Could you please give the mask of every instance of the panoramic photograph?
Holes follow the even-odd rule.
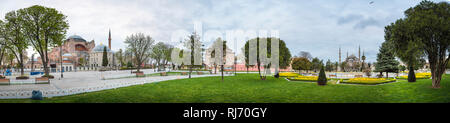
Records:
[[[0,103],[198,103],[349,103],[450,103],[450,18],[450,0],[254,0],[85,0],[0,0]],[[195,108],[179,109],[186,112],[182,117],[196,117]],[[264,117],[265,108],[251,108],[252,112],[258,112]]]

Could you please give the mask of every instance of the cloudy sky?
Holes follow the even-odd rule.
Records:
[[[108,29],[112,30],[112,49],[117,50],[125,47],[123,42],[128,35],[139,32],[152,36],[157,41],[170,42],[172,33],[177,30],[193,31],[194,22],[202,22],[202,31],[217,30],[224,32],[228,30],[279,30],[280,38],[286,42],[293,55],[301,51],[307,51],[316,57],[338,61],[338,48],[342,47],[343,57],[347,52],[357,55],[358,44],[365,51],[368,61],[376,61],[376,55],[378,48],[384,40],[384,27],[395,20],[403,17],[403,11],[419,3],[421,0],[0,0],[0,17],[4,18],[5,13],[38,4],[49,7],[55,8],[68,16],[68,21],[70,25],[67,36],[77,34],[88,40],[95,40],[97,44],[107,44]]]

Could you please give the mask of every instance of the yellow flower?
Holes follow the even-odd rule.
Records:
[[[297,73],[289,72],[285,72],[283,73],[279,73],[280,77],[296,77],[300,75]]]

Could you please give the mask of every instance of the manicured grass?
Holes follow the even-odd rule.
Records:
[[[122,88],[62,97],[46,98],[41,101],[26,99],[4,100],[0,100],[0,102],[23,103],[82,103],[113,102],[164,103],[260,103],[355,103],[396,103],[439,102],[446,103],[450,102],[450,75],[445,75],[441,83],[442,89],[431,89],[431,80],[427,79],[423,79],[413,83],[409,83],[403,79],[398,82],[374,86],[358,85],[341,85],[329,84],[325,86],[319,86],[313,82],[298,82],[288,81],[283,78],[277,79],[269,76],[265,81],[259,80],[258,74],[239,74],[236,76],[225,77],[225,81],[222,83],[220,77],[210,77],[187,79],[174,80]]]

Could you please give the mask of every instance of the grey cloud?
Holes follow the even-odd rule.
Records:
[[[372,18],[368,18],[368,19],[361,20],[355,25],[354,26],[355,29],[363,29],[369,26],[382,26],[382,23],[379,21]]]
[[[353,28],[356,29],[363,29],[369,26],[382,26],[382,23],[380,21],[375,19],[371,17],[366,18],[362,15],[360,14],[351,14],[346,16],[340,17],[337,20],[337,24],[339,25],[350,24],[354,24]]]
[[[363,16],[358,14],[351,14],[346,16],[338,18],[337,24],[341,25],[344,24],[350,23],[355,21],[359,21],[359,20],[363,19]]]

